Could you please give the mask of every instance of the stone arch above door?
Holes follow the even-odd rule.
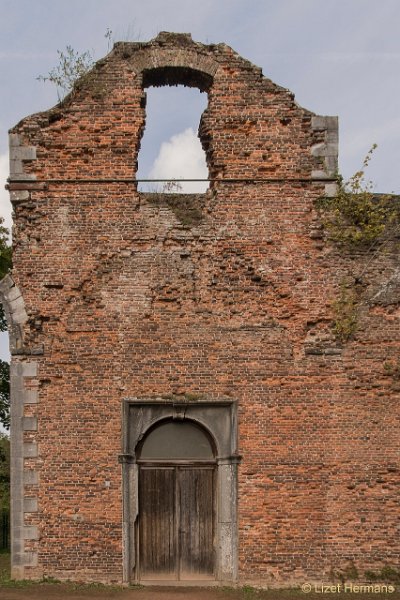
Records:
[[[206,430],[215,441],[217,470],[216,499],[217,510],[216,523],[216,580],[222,583],[235,582],[237,577],[237,511],[236,500],[238,455],[237,454],[237,427],[236,404],[233,400],[213,401],[178,401],[159,399],[142,399],[134,398],[124,400],[123,413],[123,453],[119,456],[123,467],[124,537],[124,578],[126,582],[138,581],[137,558],[136,530],[139,511],[138,500],[138,486],[139,482],[137,458],[135,451],[143,438],[157,423],[167,420],[187,420],[197,424]]]

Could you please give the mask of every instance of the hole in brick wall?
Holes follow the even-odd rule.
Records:
[[[209,177],[205,153],[202,147],[197,133],[201,115],[207,106],[207,94],[196,88],[189,88],[182,85],[173,87],[151,87],[146,89],[146,121],[138,158],[138,166],[137,179],[165,179],[165,182],[138,183],[138,190],[142,192],[187,193],[204,193],[208,188],[208,181],[191,182],[187,181],[172,183],[179,179],[205,179]]]

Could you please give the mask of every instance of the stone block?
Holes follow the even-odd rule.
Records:
[[[325,184],[325,196],[328,197],[335,197],[337,193],[337,184],[335,183],[327,183],[329,184]]]
[[[316,180],[324,179],[328,179],[332,176],[325,171],[319,170],[313,170],[311,175],[312,179],[318,179]]]
[[[12,306],[17,306],[14,304],[20,297],[21,299],[21,294],[17,286],[12,286],[14,287],[10,287],[8,291],[4,294],[6,299],[9,303],[12,303]],[[23,300],[22,302],[22,307],[23,305]]]
[[[12,178],[16,178],[19,175],[23,175],[22,161],[20,159],[16,159],[10,158],[9,164],[10,168],[10,175],[9,179],[12,180]]]
[[[29,191],[25,190],[20,190],[16,191],[12,190],[14,191],[10,191],[10,199],[11,203],[16,202],[21,202],[29,200],[30,195]]]
[[[22,420],[22,427],[24,431],[37,431],[37,417],[23,417]]]
[[[36,389],[25,389],[24,388],[22,398],[23,396],[23,403],[26,404],[37,404],[38,402],[39,397],[38,392]]]
[[[26,514],[27,513],[37,512],[38,508],[38,501],[37,497],[24,497],[23,502],[23,510]]]
[[[38,527],[36,526],[24,526],[23,529],[23,539],[28,540],[35,540],[39,539],[39,534]]]
[[[28,316],[26,312],[24,307],[22,306],[16,310],[11,313],[11,317],[14,324],[23,325],[27,322],[28,318]]]
[[[38,444],[35,442],[24,442],[23,447],[23,454],[24,458],[36,458],[38,455]]]
[[[318,143],[311,148],[311,154],[318,157],[327,155],[326,154],[327,148],[327,144],[323,143]]]
[[[36,148],[32,146],[20,146],[16,153],[16,154],[21,160],[26,161],[31,161],[36,159]]]
[[[0,293],[1,291],[4,295],[5,294],[14,286],[14,282],[11,276],[12,275],[6,275],[5,277],[0,280]]]
[[[35,470],[31,469],[27,469],[23,471],[23,483],[26,485],[37,485],[39,481],[38,472]]]
[[[24,377],[36,377],[38,372],[38,364],[35,362],[22,362],[24,363],[20,363],[21,369],[21,375]]]
[[[15,147],[20,145],[20,139],[19,134],[14,133],[10,133],[9,136],[9,142],[10,152],[14,150]]]
[[[17,320],[15,318],[15,313],[19,312],[24,311],[24,312],[26,316],[24,301],[20,293],[16,294],[18,290],[17,288],[12,288],[15,290],[14,293],[14,297],[11,301],[8,295],[7,299],[10,301],[10,306],[11,312],[13,316],[13,320]]]
[[[23,560],[23,565],[26,567],[36,567],[38,564],[38,553],[34,551],[27,551],[24,553]]]

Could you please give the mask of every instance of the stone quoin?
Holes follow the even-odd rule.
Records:
[[[0,284],[9,326],[12,357],[12,575],[33,580],[43,577],[111,583],[194,582],[225,584],[291,585],[308,581],[327,581],[333,573],[376,571],[399,562],[399,347],[400,281],[396,252],[381,253],[378,260],[362,252],[346,253],[325,237],[317,200],[336,194],[338,118],[318,116],[296,104],[293,94],[264,77],[261,71],[224,44],[206,45],[192,41],[190,34],[161,33],[148,43],[120,42],[81,79],[67,98],[54,109],[25,118],[10,131],[10,193],[14,211],[13,270]],[[208,93],[208,106],[201,116],[199,135],[206,156],[210,182],[206,194],[139,194],[136,181],[137,157],[146,123],[146,87],[183,84]],[[352,274],[360,296],[355,334],[345,342],[335,335],[333,324],[342,282]]]

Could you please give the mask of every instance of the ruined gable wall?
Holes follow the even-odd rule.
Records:
[[[22,433],[27,445],[22,496],[37,501],[37,510],[25,511],[20,571],[26,578],[42,575],[92,580],[122,581],[122,485],[118,456],[121,451],[121,401],[127,397],[192,396],[211,400],[226,397],[238,401],[239,419],[239,566],[241,580],[283,584],[326,575],[353,562],[360,568],[377,567],[398,558],[398,546],[394,536],[395,508],[392,491],[396,474],[398,439],[394,425],[398,393],[383,364],[395,358],[399,342],[397,293],[388,305],[363,306],[355,339],[343,346],[332,333],[333,306],[343,277],[363,269],[365,256],[349,258],[323,240],[315,201],[328,190],[335,168],[336,119],[317,117],[295,104],[292,93],[275,85],[225,45],[209,46],[193,43],[188,36],[161,35],[148,44],[118,44],[61,107],[24,119],[12,132],[14,147],[35,149],[10,181],[15,213],[13,277],[25,303],[24,342],[14,358],[15,365],[36,363],[22,384],[38,391],[38,403],[24,403],[25,417],[37,418],[37,427]],[[213,181],[206,195],[187,199],[201,214],[193,223],[171,207],[171,200],[137,193],[134,183],[138,148],[145,121],[143,79],[155,83],[187,81],[208,90],[209,102],[199,129]],[[371,263],[363,294],[371,299],[394,270],[390,255],[380,264]]]

